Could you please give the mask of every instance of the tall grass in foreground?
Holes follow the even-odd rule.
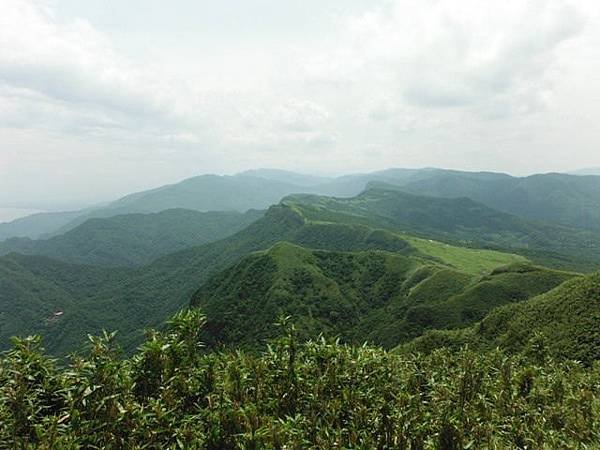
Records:
[[[350,449],[556,449],[597,448],[600,442],[600,366],[585,367],[575,362],[507,356],[499,351],[480,354],[465,349],[455,354],[442,349],[427,356],[392,354],[377,348],[350,346],[328,341],[297,343],[292,326],[283,323],[282,336],[259,355],[240,352],[205,353],[198,340],[204,317],[193,309],[173,317],[166,332],[151,331],[135,357],[122,361],[111,334],[90,338],[90,352],[84,357],[73,357],[66,367],[44,355],[39,338],[14,339],[13,349],[3,355],[0,367],[0,448],[72,449],[77,448],[140,449],[147,448],[260,449]]]

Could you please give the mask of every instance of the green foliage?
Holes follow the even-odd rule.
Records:
[[[426,231],[428,217],[406,207],[413,205],[434,214],[432,207],[412,201],[404,202],[405,195],[393,191],[377,190],[352,199],[328,199],[321,197],[293,198],[270,208],[264,216],[236,234],[225,239],[162,256],[151,264],[137,269],[117,268],[106,269],[68,264],[40,257],[11,255],[0,258],[0,305],[0,346],[6,348],[9,337],[15,334],[42,334],[50,353],[61,356],[77,349],[87,334],[97,334],[106,326],[119,331],[118,340],[128,354],[142,341],[144,328],[160,326],[164,319],[188,303],[199,287],[253,252],[267,249],[281,241],[295,243],[312,250],[347,252],[382,250],[410,258],[413,264],[448,269],[448,290],[436,293],[437,300],[446,301],[457,294],[452,287],[457,279],[462,285],[502,264],[524,261],[522,257],[506,253],[454,246],[397,232],[401,225],[394,218],[406,214],[419,219]],[[393,269],[381,271],[372,286],[361,278],[373,261],[367,264],[357,257],[332,257],[341,268],[319,273],[319,264],[325,264],[323,257],[310,271],[300,263],[264,298],[258,295],[239,303],[245,306],[250,327],[224,326],[239,317],[235,312],[231,318],[224,319],[225,308],[234,303],[231,293],[204,290],[215,303],[225,296],[230,300],[210,313],[209,331],[216,322],[229,334],[256,329],[264,323],[270,324],[281,310],[297,317],[299,329],[306,332],[307,337],[320,332],[339,334],[353,341],[368,340],[390,347],[418,335],[429,328],[465,326],[484,315],[491,307],[474,305],[472,317],[464,319],[459,311],[451,312],[441,306],[422,305],[410,312],[409,321],[405,320],[411,305],[407,300],[408,292],[403,284],[410,273],[402,273],[395,278]],[[478,205],[474,212],[440,208],[441,218],[453,214],[464,222],[469,214],[482,210]],[[525,299],[525,295],[511,296],[501,294],[492,305]],[[267,324],[258,340],[244,339],[254,345],[262,345],[260,339],[268,337],[271,330]],[[355,274],[351,280],[338,279],[346,270]],[[498,216],[495,212],[481,223],[495,222]],[[271,301],[267,306],[259,308],[258,298]],[[531,294],[541,293],[533,279]],[[251,315],[264,310],[265,315],[252,319]],[[64,312],[56,321],[53,316],[58,311]],[[436,219],[435,223],[443,224],[445,220]],[[295,299],[296,290],[302,295]],[[238,338],[223,341],[237,342]]]
[[[427,245],[429,239],[441,240],[460,247],[473,247],[522,252],[537,261],[563,268],[598,268],[600,264],[600,232],[553,224],[531,221],[493,209],[466,197],[457,198],[430,197],[403,192],[396,187],[379,183],[354,198],[346,199],[308,195],[293,195],[282,201],[300,211],[309,221],[324,220],[345,223],[359,223],[374,227],[379,227],[407,233],[409,242],[421,250],[434,252],[443,255],[443,247]],[[425,240],[410,240],[415,236],[425,238]]]
[[[262,216],[261,211],[250,211],[244,214],[235,212],[202,212],[179,209],[173,209],[154,214],[134,214],[104,218],[91,219],[64,234],[44,240],[35,240],[14,238],[0,243],[0,255],[14,252],[31,255],[40,255],[71,263],[110,266],[136,266],[147,264],[161,256],[181,250],[219,240],[234,234]]]
[[[522,178],[503,176],[496,174],[480,174],[439,170],[431,172],[429,176],[403,184],[401,189],[415,194],[454,198],[467,197],[493,208],[530,219],[567,225],[573,227],[600,230],[600,177],[580,177],[557,173],[539,174]]]
[[[589,365],[600,358],[600,273],[582,278],[575,278],[546,293],[521,303],[510,304],[492,311],[481,321],[469,329],[458,331],[432,331],[405,346],[404,350],[430,351],[441,346],[445,346],[457,349],[468,343],[472,348],[487,349],[498,346],[512,353],[526,352],[533,344],[542,345],[546,353],[555,357],[576,359]]]
[[[270,208],[264,216],[236,234],[223,240],[184,250],[160,258],[149,265],[136,270],[121,268],[103,269],[62,263],[38,256],[26,256],[11,255],[0,258],[0,303],[3,308],[0,313],[0,346],[5,348],[11,335],[43,334],[48,350],[55,355],[63,355],[79,348],[87,333],[96,334],[108,326],[119,331],[118,340],[129,353],[142,341],[144,328],[160,326],[164,319],[189,302],[192,295],[210,276],[232,265],[251,252],[265,249],[283,240],[326,250],[359,250],[378,249],[398,252],[404,255],[418,254],[423,257],[434,258],[416,250],[401,236],[391,232],[350,222],[330,223],[308,221],[301,212],[285,205],[278,205]],[[472,252],[472,256],[483,260],[488,257],[470,249],[457,250],[460,254]],[[57,310],[65,314],[55,321],[48,321]],[[506,262],[513,260],[513,256],[507,255]]]
[[[465,327],[479,320],[494,308],[503,304],[522,301],[553,288],[576,275],[523,264],[511,265],[483,277],[476,277],[415,256],[407,256],[383,251],[347,252],[312,250],[287,243],[279,243],[267,251],[255,253],[228,269],[212,277],[193,295],[192,304],[201,307],[210,317],[204,337],[209,346],[224,345],[253,349],[262,348],[266,340],[276,333],[271,325],[279,315],[291,315],[296,318],[299,336],[304,341],[322,333],[329,336],[339,336],[346,342],[360,343],[367,341],[390,348],[420,335],[427,330]]]
[[[163,332],[152,331],[136,355],[128,360],[119,359],[112,333],[91,339],[88,355],[73,359],[68,367],[59,367],[41,351],[39,338],[18,339],[0,361],[0,448],[106,448],[291,449],[318,448],[402,449],[515,448],[559,449],[592,448],[600,444],[600,367],[586,368],[576,362],[547,360],[542,363],[505,355],[498,351],[480,354],[464,349],[455,354],[441,349],[427,356],[400,355],[365,346],[355,347],[323,340],[301,343],[287,318],[279,322],[283,333],[260,355],[239,352],[204,353],[197,338],[205,318],[195,310],[178,314]]]

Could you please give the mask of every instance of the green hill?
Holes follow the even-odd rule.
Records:
[[[133,214],[101,219],[91,219],[64,234],[45,240],[32,240],[25,238],[14,238],[0,243],[0,255],[16,252],[24,254],[45,256],[71,263],[113,266],[137,266],[147,264],[161,256],[191,247],[222,239],[239,231],[262,216],[262,212],[251,210],[244,214],[236,212],[202,212],[180,209],[173,209],[151,214]]]
[[[573,269],[594,269],[600,265],[600,233],[567,227],[525,220],[515,216],[497,211],[467,198],[439,198],[410,194],[388,185],[379,184],[368,189],[359,195],[349,199],[308,195],[296,195],[285,198],[282,202],[300,210],[307,219],[317,221],[356,222],[403,231],[410,235],[448,241],[459,246],[488,247],[522,252],[538,262]],[[426,242],[420,241],[421,247],[426,247]]]
[[[308,193],[341,197],[352,197],[358,195],[372,182],[386,183],[413,194],[447,198],[469,198],[492,208],[524,218],[581,228],[600,230],[600,177],[559,174],[544,174],[521,178],[493,172],[466,172],[427,168],[423,169],[390,169],[369,173],[345,175],[336,178],[312,176],[285,171],[260,169],[229,176],[203,175],[187,179],[181,182],[129,195],[104,206],[74,212],[38,214],[0,225],[0,241],[13,237],[28,237],[34,239],[64,233],[91,218],[137,213],[159,212],[166,209],[181,208],[202,211],[217,211],[234,210],[243,212],[249,209],[264,209],[292,193]]]
[[[556,173],[534,175],[522,178],[510,177],[495,178],[491,177],[476,177],[467,172],[440,171],[431,172],[429,177],[402,184],[402,190],[421,195],[456,198],[467,197],[496,209],[525,218],[576,227],[600,230],[600,177],[590,176],[583,177]]]
[[[522,303],[508,305],[493,311],[473,327],[459,331],[440,331],[430,332],[408,345],[406,349],[422,351],[428,351],[441,346],[447,346],[455,348],[468,344],[471,348],[482,349],[492,348],[497,346],[511,352],[533,352],[539,356],[549,355],[557,357],[576,359],[588,363],[600,359],[600,274],[595,274],[582,278],[576,278],[565,283],[553,290]]]
[[[293,316],[302,337],[309,338],[319,334],[338,335],[347,340],[359,343],[367,340],[389,348],[420,335],[426,330],[463,327],[480,319],[494,308],[507,303],[521,301],[549,290],[576,275],[523,264],[508,266],[483,277],[457,271],[422,258],[416,253],[409,256],[386,252],[346,252],[311,250],[287,243],[279,243],[267,251],[254,253],[232,267],[214,276],[195,293],[191,305],[200,307],[208,316],[206,341],[213,345],[218,344],[247,347],[257,347],[274,333],[272,325],[279,316]]]
[[[101,276],[85,267],[65,264],[35,256],[5,256],[0,261],[19,259],[18,271],[30,276],[38,277],[45,273],[44,282],[56,283],[63,276],[55,273],[60,270],[70,274],[69,297],[81,307],[75,308],[65,307],[63,316],[51,327],[44,325],[45,313],[31,319],[32,326],[28,329],[44,336],[49,350],[58,355],[74,350],[73,345],[83,339],[87,333],[97,333],[106,328],[118,330],[120,342],[130,351],[142,340],[144,328],[161,324],[164,319],[189,302],[192,295],[211,275],[229,267],[251,252],[266,249],[282,240],[313,248],[336,251],[384,250],[407,256],[415,255],[433,262],[444,263],[444,258],[418,250],[402,237],[390,231],[372,228],[362,223],[309,221],[296,209],[283,204],[271,207],[264,216],[236,234],[225,239],[171,254],[157,259],[151,264],[134,270],[114,269],[106,272],[116,279],[110,279],[100,270]],[[482,264],[492,267],[524,260],[519,256],[497,252],[481,252],[475,249],[466,249],[431,243],[433,249],[437,246],[451,249],[445,253],[452,256],[457,270],[464,270],[460,263],[465,260],[465,269],[472,268],[476,274]],[[8,330],[6,323],[22,323],[11,305],[41,302],[44,296],[33,284],[23,283],[20,289],[11,295],[0,319],[0,330]],[[13,331],[0,334],[0,341],[4,347]],[[484,261],[475,266],[471,262],[475,260]],[[17,274],[7,274],[11,279]],[[64,289],[60,284],[54,289]],[[86,286],[94,286],[90,291]]]

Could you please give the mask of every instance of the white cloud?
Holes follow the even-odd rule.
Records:
[[[501,3],[493,2],[441,0],[395,0],[382,7],[345,21],[343,39],[336,38],[329,53],[310,59],[304,75],[309,82],[323,82],[329,85],[337,83],[373,84],[395,96],[395,102],[429,108],[462,107],[477,107],[491,115],[531,111],[540,105],[560,45],[581,32],[585,24],[584,15],[573,6],[561,0],[535,1],[506,0]],[[376,107],[373,116],[380,117],[380,111],[389,107]]]
[[[124,173],[133,167],[140,177],[151,176],[155,185],[182,176],[207,171],[228,172],[256,166],[280,166],[292,169],[342,171],[367,170],[392,166],[444,166],[512,171],[555,170],[565,161],[555,143],[577,142],[577,148],[569,150],[586,165],[600,165],[594,150],[599,137],[593,120],[600,112],[592,99],[600,94],[599,65],[600,32],[597,4],[590,0],[505,0],[497,3],[472,0],[378,0],[353,10],[361,1],[332,0],[337,15],[333,19],[315,5],[314,15],[329,26],[320,28],[277,26],[271,31],[257,28],[257,21],[269,8],[269,1],[261,1],[239,16],[239,35],[233,24],[227,33],[207,36],[201,27],[193,34],[190,20],[185,34],[177,35],[173,27],[164,32],[157,28],[160,11],[152,11],[152,51],[139,53],[123,50],[123,39],[130,36],[126,30],[117,35],[85,15],[85,3],[72,2],[83,14],[63,16],[57,13],[61,0],[3,0],[0,18],[0,170],[14,175],[0,179],[1,191],[16,196],[22,173],[40,172],[49,185],[63,184],[67,165],[84,178],[103,177],[109,172]],[[127,177],[106,190],[105,197],[130,190]],[[146,11],[138,10],[135,22],[139,33],[144,24]],[[212,5],[193,2],[196,15]],[[153,2],[154,8],[167,8],[173,21],[172,5]],[[53,175],[55,166],[62,164],[61,176]],[[187,0],[177,5],[184,15]],[[135,165],[142,159],[147,172]],[[143,48],[142,38],[133,48]],[[169,172],[161,181],[160,170]],[[85,156],[73,158],[74,151]]]
[[[141,69],[134,66],[114,52],[108,39],[94,29],[86,20],[77,18],[65,24],[58,23],[43,3],[23,0],[8,0],[3,3],[0,19],[0,77],[7,85],[32,90],[54,100],[67,102],[76,105],[88,106],[142,117],[170,113],[169,92]]]

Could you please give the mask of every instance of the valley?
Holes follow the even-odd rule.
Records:
[[[108,210],[70,218],[70,223],[46,238],[14,237],[0,243],[0,347],[14,353],[15,345],[40,345],[30,341],[11,340],[12,336],[40,335],[46,352],[62,361],[87,353],[100,344],[122,349],[121,357],[146,358],[158,351],[160,335],[176,319],[190,313],[198,322],[185,330],[201,343],[207,355],[246,354],[260,365],[282,338],[282,329],[292,324],[294,343],[306,353],[304,363],[310,365],[312,348],[341,355],[353,348],[374,348],[379,358],[394,358],[402,365],[418,354],[430,358],[453,358],[467,347],[485,359],[495,350],[537,361],[576,359],[588,367],[600,358],[600,294],[596,272],[600,267],[600,232],[586,222],[579,227],[568,225],[577,221],[557,218],[556,223],[498,210],[471,198],[414,194],[411,183],[425,183],[433,175],[428,171],[385,171],[370,181],[358,176],[336,179],[289,177],[311,192],[315,182],[347,197],[271,191],[271,180],[265,179],[264,189],[280,199],[262,210],[204,212],[179,206],[193,206],[166,187],[118,201],[113,213],[139,209],[146,211],[108,216]],[[507,180],[506,176],[489,174],[460,174],[473,182]],[[153,207],[149,202],[156,194],[163,198]],[[247,175],[255,185],[258,171]],[[266,171],[266,176],[277,177],[280,172]],[[201,191],[185,193],[190,200]]]

